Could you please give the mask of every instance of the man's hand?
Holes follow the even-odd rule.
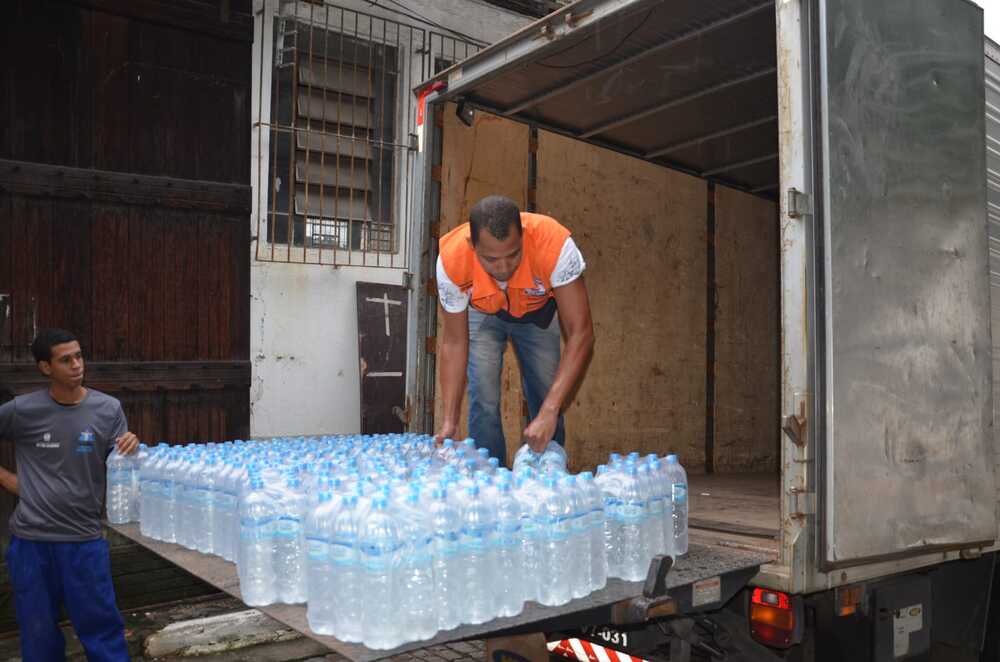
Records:
[[[0,487],[15,496],[19,495],[19,486],[18,479],[16,474],[0,466]]]
[[[133,432],[127,432],[116,439],[116,447],[120,454],[125,455],[129,455],[135,453],[138,448],[140,443],[138,438]]]
[[[531,449],[537,453],[542,453],[553,438],[555,433],[558,421],[558,411],[551,410],[544,407],[539,413],[528,425],[523,432],[523,441],[528,444]]]
[[[457,432],[457,423],[450,421],[445,421],[442,425],[435,437],[435,445],[439,446],[443,443],[445,439],[455,439]]]

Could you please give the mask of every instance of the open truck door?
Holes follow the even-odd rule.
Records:
[[[982,14],[973,4],[943,0],[907,1],[826,0],[815,5],[811,19],[818,119],[813,133],[815,313],[813,372],[818,455],[819,562],[824,570],[942,550],[990,545],[997,535],[992,418],[990,304],[986,218]]]

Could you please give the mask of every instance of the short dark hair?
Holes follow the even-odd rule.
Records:
[[[510,233],[512,227],[516,228],[520,235],[522,231],[520,210],[514,201],[506,197],[498,195],[491,195],[482,199],[474,205],[470,211],[470,226],[471,240],[474,245],[477,243],[480,230],[485,229],[494,237],[501,240],[506,239]]]
[[[31,345],[31,350],[36,362],[51,361],[52,357],[52,348],[57,345],[72,342],[78,340],[75,335],[66,330],[57,328],[47,328],[38,333]]]

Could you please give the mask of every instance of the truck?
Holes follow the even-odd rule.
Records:
[[[649,660],[1000,660],[1000,610],[994,380],[998,373],[991,331],[1000,311],[990,297],[1000,275],[1000,53],[983,35],[981,8],[959,0],[577,0],[440,72],[414,89],[420,108],[410,153],[413,197],[406,241],[413,266],[406,419],[410,430],[434,432],[438,314],[433,282],[438,236],[463,221],[477,197],[497,192],[569,226],[585,257],[598,347],[593,362],[568,411],[568,450],[573,468],[591,468],[611,451],[678,452],[690,472],[691,552],[681,559],[655,558],[644,584],[610,580],[607,588],[558,608],[530,605],[517,617],[462,627],[392,651],[376,651],[309,633],[301,605],[276,605],[262,610],[354,660],[370,660],[444,641],[546,631],[555,650],[595,661],[619,653]],[[232,564],[143,538],[132,524],[114,528],[238,597]],[[523,422],[515,357],[508,355],[503,382],[508,439]]]
[[[437,237],[459,222],[478,194],[506,193],[570,226],[588,261],[598,352],[611,351],[617,365],[592,365],[585,382],[605,380],[627,391],[597,388],[575,400],[578,422],[597,427],[630,397],[643,401],[647,374],[689,348],[644,343],[687,310],[663,292],[688,285],[686,254],[708,251],[708,313],[700,332],[717,334],[719,245],[750,251],[763,231],[770,246],[744,271],[755,279],[731,308],[749,320],[762,306],[773,319],[774,345],[759,344],[769,361],[752,365],[708,355],[708,381],[743,379],[744,390],[776,395],[767,434],[736,438],[723,463],[718,450],[691,479],[691,534],[720,550],[767,550],[772,557],[725,606],[628,627],[591,628],[575,635],[646,658],[695,651],[714,659],[875,660],[1000,659],[1000,605],[996,591],[998,493],[993,381],[998,372],[991,331],[999,310],[993,288],[1000,284],[1000,84],[997,46],[984,41],[981,8],[964,0],[712,0],[578,0],[445,70],[418,88],[422,103],[415,227],[424,229],[419,278],[433,277]],[[433,430],[434,353],[416,352],[416,429]],[[631,414],[640,428],[645,413],[700,418],[665,391]],[[429,339],[437,334],[433,289],[419,305],[419,325]],[[706,233],[686,233],[684,220],[707,192]],[[625,426],[601,449],[630,450]],[[667,445],[685,444],[683,423]],[[683,381],[683,364],[675,359],[669,367]],[[573,446],[589,465],[601,459]],[[773,449],[774,463],[760,462]]]

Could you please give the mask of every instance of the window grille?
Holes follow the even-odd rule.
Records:
[[[255,73],[258,114],[255,129],[257,167],[255,177],[256,259],[261,261],[408,268],[406,238],[409,234],[415,150],[416,104],[412,89],[431,75],[479,50],[482,45],[400,22],[316,0],[280,0],[274,13],[258,16],[257,29],[259,71]]]

